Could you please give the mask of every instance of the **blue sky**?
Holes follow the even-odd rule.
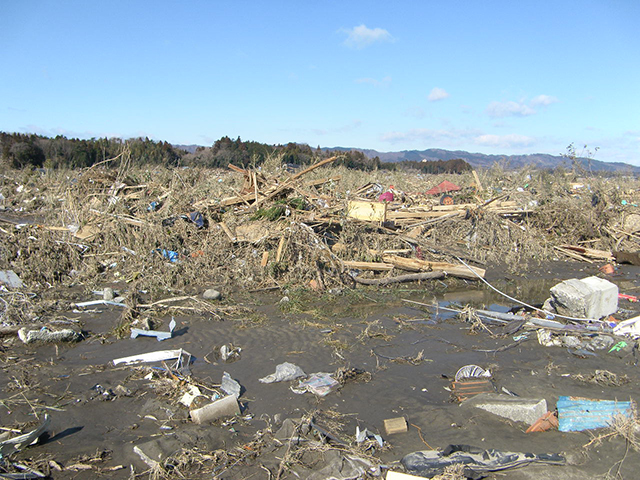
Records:
[[[145,136],[180,144],[210,145],[223,135],[273,144],[296,142],[325,147],[342,146],[389,151],[438,148],[495,154],[564,153],[568,144],[585,145],[601,160],[640,164],[640,4],[637,0],[563,1],[311,1],[60,1],[0,0],[0,130],[84,138]]]

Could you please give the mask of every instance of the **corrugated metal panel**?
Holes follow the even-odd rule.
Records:
[[[559,423],[559,430],[564,432],[575,431],[580,431],[606,427],[610,425],[616,415],[621,415],[632,416],[632,401],[625,402],[617,401],[585,399],[586,398],[562,396],[557,403]]]

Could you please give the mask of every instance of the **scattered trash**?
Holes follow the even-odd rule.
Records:
[[[613,331],[617,335],[621,335],[628,336],[634,338],[640,338],[640,315],[621,322],[615,327]]]
[[[616,343],[609,351],[608,353],[617,352],[624,350],[629,345],[625,342],[623,341],[619,341],[621,342]]]
[[[64,329],[56,331],[53,331],[46,327],[43,327],[38,330],[29,330],[23,326],[18,332],[18,336],[22,342],[26,344],[41,343],[75,342],[81,339],[81,334],[71,329]]]
[[[224,372],[222,378],[221,385],[221,389],[228,395],[234,396],[235,398],[239,398],[241,394],[241,390],[242,388],[240,384],[235,380],[226,372]]]
[[[296,365],[288,362],[286,362],[276,366],[276,372],[258,380],[262,383],[271,383],[287,381],[293,380],[306,375],[302,369]]]
[[[490,449],[484,449],[467,445],[450,445],[441,451],[435,450],[420,451],[409,454],[402,458],[401,463],[410,473],[417,473],[424,477],[431,477],[443,473],[446,467],[455,464],[463,464],[465,478],[482,478],[489,472],[504,470],[536,463],[555,465],[565,465],[565,458],[557,454],[541,454],[506,452]]]
[[[75,304],[76,307],[82,308],[100,305],[105,305],[122,307],[126,308],[127,306],[126,304],[119,302],[104,300],[94,300],[96,301],[91,301],[76,303]]]
[[[226,363],[230,363],[239,359],[240,358],[240,354],[242,350],[240,347],[235,347],[231,344],[225,344],[220,347],[219,352],[221,360]]]
[[[624,402],[620,401],[597,400],[587,399],[578,397],[560,396],[557,405],[559,424],[559,430],[563,432],[580,431],[608,427],[613,421],[615,416],[621,415],[632,418],[634,414],[635,404],[632,400]]]
[[[187,352],[182,349],[175,350],[167,350],[152,352],[126,357],[114,359],[112,364],[117,365],[122,363],[128,365],[132,365],[140,363],[151,363],[172,360],[177,360],[177,365],[188,365],[193,362],[193,357]],[[186,361],[182,360],[186,357]]]
[[[383,193],[378,197],[378,201],[381,202],[393,202],[394,200],[394,196],[393,192],[389,191]]]
[[[482,379],[480,380],[464,380],[459,382],[453,381],[451,387],[452,397],[458,402],[461,402],[467,399],[483,393],[495,393],[495,387],[490,379]]]
[[[526,433],[541,432],[546,431],[552,429],[557,429],[559,425],[558,418],[555,412],[546,412],[532,424],[530,426],[526,431]]]
[[[21,288],[24,286],[21,280],[16,273],[12,270],[0,270],[0,284],[4,285],[10,288]]]
[[[189,408],[193,403],[194,400],[198,397],[203,396],[202,393],[198,387],[194,385],[189,385],[187,390],[180,399],[179,402]]]
[[[294,393],[301,394],[309,392],[321,397],[325,396],[341,384],[333,378],[330,373],[313,373],[306,380],[300,381],[296,387],[291,387],[291,389]]]
[[[468,379],[472,379],[484,377],[489,378],[491,377],[491,373],[480,367],[476,365],[469,365],[462,367],[456,372],[455,377],[455,381],[458,382]]]
[[[406,420],[404,417],[399,417],[397,418],[385,419],[383,423],[384,423],[384,428],[387,435],[390,435],[398,433],[404,433],[408,431],[408,428]]]
[[[615,272],[615,268],[612,264],[608,263],[599,268],[599,271],[604,274],[607,275],[613,275]]]
[[[201,424],[208,421],[218,420],[217,419],[239,415],[240,411],[237,399],[234,395],[229,395],[213,402],[203,407],[190,411],[190,415],[195,424]]]
[[[360,430],[359,426],[356,426],[356,432],[355,436],[357,444],[361,444],[369,438],[373,438],[381,448],[385,445],[381,436],[372,432],[367,429]]]
[[[174,321],[173,317],[169,325],[169,332],[164,332],[152,330],[148,330],[136,328],[131,328],[131,333],[130,338],[134,339],[139,336],[143,336],[156,337],[158,341],[162,341],[171,338],[176,325],[175,319]]]
[[[16,452],[17,452],[32,444],[45,432],[49,425],[51,420],[49,415],[45,414],[42,423],[35,429],[25,434],[1,441],[0,442],[0,458],[9,456]]]
[[[160,253],[163,257],[174,263],[178,262],[179,256],[178,252],[165,249],[157,249],[159,250],[155,250]]]
[[[618,298],[623,299],[625,299],[631,302],[635,302],[634,303],[639,301],[638,297],[636,296],[625,294],[620,294],[619,293]]]

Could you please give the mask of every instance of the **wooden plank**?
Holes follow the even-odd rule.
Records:
[[[408,431],[408,428],[405,417],[396,417],[398,418],[384,419],[384,427],[387,434],[388,435],[399,433],[404,433]]]
[[[420,212],[387,212],[387,220],[393,220],[398,221],[409,220],[413,221],[417,219],[425,219],[436,218],[444,216],[462,216],[466,215],[466,210],[446,211],[440,211],[432,210],[434,211]]]
[[[358,220],[383,223],[386,221],[387,207],[386,203],[359,201],[348,201],[347,212],[347,216]]]
[[[231,231],[227,225],[223,222],[219,222],[219,224],[218,224],[231,241],[234,242],[236,241],[236,238]]]
[[[334,156],[319,162],[311,166],[291,177],[292,181],[320,167],[329,163],[331,163],[339,158],[341,156]]]
[[[341,174],[337,176],[315,180],[305,182],[304,185],[307,186],[317,186],[334,181],[338,181],[342,179],[342,178]]]
[[[266,267],[268,263],[269,253],[268,251],[264,251],[262,257],[261,262],[261,266],[262,268]]]
[[[402,257],[394,255],[384,255],[383,260],[386,264],[391,264],[395,267],[404,270],[418,272],[422,272],[435,271],[444,272],[449,275],[471,279],[483,278],[486,272],[484,269],[476,267],[469,267],[474,271],[472,272],[465,266],[441,262],[434,262],[411,258]]]
[[[283,235],[280,239],[277,251],[276,258],[276,262],[280,262],[282,257],[282,253],[284,248],[285,242],[285,238]]]
[[[586,257],[567,249],[558,246],[554,246],[554,249],[568,256],[577,260],[584,261],[590,263],[594,263],[593,261],[587,258]]]
[[[598,250],[580,246],[566,245],[561,245],[560,248],[573,251],[580,254],[590,258],[606,260],[613,260],[614,258],[611,252],[608,251]]]
[[[236,172],[246,174],[249,172],[247,170],[243,169],[232,164],[228,164],[228,168]]]
[[[384,263],[376,262],[370,262],[348,261],[341,262],[347,267],[361,270],[378,271],[388,271],[393,269],[394,267],[393,265]]]

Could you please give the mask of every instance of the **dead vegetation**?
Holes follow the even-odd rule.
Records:
[[[120,284],[131,294],[126,303],[131,308],[141,302],[170,310],[184,308],[182,304],[160,305],[157,300],[179,296],[191,296],[206,284],[241,290],[304,288],[317,292],[355,287],[358,283],[380,285],[453,276],[475,277],[456,260],[461,258],[483,272],[487,266],[499,265],[521,275],[540,262],[559,259],[589,259],[589,253],[559,247],[570,245],[595,251],[636,250],[640,227],[640,215],[634,213],[639,195],[636,178],[579,177],[574,174],[552,174],[534,171],[506,171],[497,166],[474,177],[470,174],[433,176],[407,172],[357,172],[333,166],[330,158],[297,173],[289,174],[275,157],[257,170],[231,170],[130,168],[130,153],[124,150],[117,160],[79,171],[7,171],[0,179],[5,211],[0,213],[0,270],[13,270],[40,301],[47,290],[59,286],[80,286],[86,293],[108,284]],[[2,292],[0,305],[4,322],[23,322],[30,299]],[[455,205],[439,205],[439,199],[423,192],[446,179],[463,187],[453,194]],[[394,200],[383,204],[376,199],[393,184]],[[204,314],[209,313],[204,302],[187,306]],[[370,217],[362,217],[362,208],[371,210]],[[134,300],[143,291],[146,301]]]

